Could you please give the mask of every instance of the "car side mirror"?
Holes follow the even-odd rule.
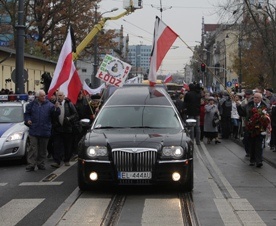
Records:
[[[196,120],[194,119],[187,119],[186,122],[186,126],[188,127],[192,127],[196,126]]]
[[[90,120],[88,119],[81,119],[80,121],[80,125],[83,127],[89,127],[90,125]]]

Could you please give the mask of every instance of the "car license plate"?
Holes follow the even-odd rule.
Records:
[[[151,179],[152,177],[152,176],[151,172],[118,172],[118,178],[121,179]]]

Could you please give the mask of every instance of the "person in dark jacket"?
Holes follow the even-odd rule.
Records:
[[[51,135],[52,123],[51,124],[52,118],[56,117],[60,114],[60,110],[57,103],[55,105],[46,99],[46,95],[44,90],[39,90],[36,94],[36,99],[34,100],[26,106],[26,110],[24,114],[24,120],[26,125],[29,126],[30,149],[27,155],[28,165],[26,168],[27,171],[34,171],[36,166],[41,170],[45,170],[45,161],[47,153],[47,147],[48,141]]]
[[[64,93],[60,91],[57,92],[57,97],[59,104],[60,111],[60,115],[54,119],[53,124],[53,158],[55,163],[51,164],[52,167],[59,168],[63,159],[65,166],[70,166],[70,159],[72,155],[73,151],[74,134],[73,133],[73,126],[76,121],[78,121],[78,114],[75,108],[73,103],[69,100],[65,98]]]
[[[196,138],[196,144],[199,145],[200,145],[200,114],[201,96],[201,92],[200,88],[198,84],[192,84],[194,83],[190,84],[189,83],[189,87],[190,91],[189,91],[185,94],[184,101],[184,105],[186,109],[185,115],[186,114],[188,119],[196,119],[196,126],[194,127],[192,127],[190,136],[193,141],[195,136]]]
[[[256,163],[256,167],[261,167],[263,166],[262,162],[263,158],[263,147],[265,136],[266,135],[261,132],[262,131],[259,125],[255,125],[254,127],[255,129],[248,130],[249,136],[248,138],[250,155],[250,166],[254,166]],[[257,123],[260,121],[254,121],[254,118],[256,118],[255,113],[253,113],[253,110],[259,109],[263,111],[268,109],[268,106],[265,101],[262,101],[263,97],[261,93],[255,93],[253,99],[248,102],[245,106],[240,105],[242,104],[237,103],[237,108],[239,115],[246,118],[246,124],[250,122],[252,123],[253,122]],[[264,132],[268,128],[262,128]]]
[[[223,139],[227,139],[230,137],[231,131],[231,117],[232,105],[232,101],[228,92],[226,90],[223,94],[223,97],[220,99],[219,104],[219,108],[221,119],[221,136]]]
[[[89,99],[83,95],[83,91],[80,91],[75,107],[77,111],[79,118],[79,120],[84,119],[90,119],[91,124],[94,118],[94,113],[92,107],[91,105],[90,107]],[[74,145],[73,155],[76,155],[77,153],[77,148],[78,144],[82,137],[86,134],[87,130],[86,129],[81,127],[78,120],[77,125],[73,131],[74,135],[74,142],[73,147]]]

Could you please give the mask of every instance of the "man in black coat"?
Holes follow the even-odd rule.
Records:
[[[57,98],[59,103],[60,113],[59,117],[55,118],[53,121],[53,158],[55,163],[51,164],[52,167],[59,168],[61,163],[63,159],[65,166],[70,166],[69,162],[73,152],[73,145],[74,139],[73,128],[74,122],[78,121],[78,114],[73,104],[70,100],[66,99],[63,92],[59,91],[57,94]]]
[[[267,128],[264,128],[256,130],[255,128],[259,128],[259,125],[257,126],[252,127],[255,129],[250,129],[248,130],[249,136],[248,138],[250,155],[250,166],[254,166],[256,164],[257,167],[261,167],[263,166],[262,162],[263,158],[263,145],[265,137],[265,133],[262,133],[262,131],[265,132]],[[255,93],[253,99],[248,102],[245,106],[241,106],[238,102],[237,105],[237,109],[240,116],[245,117],[246,117],[246,124],[254,122],[254,118],[256,117],[253,111],[254,110],[258,109],[263,111],[264,110],[268,110],[268,106],[262,99],[263,97],[261,93]],[[256,123],[258,123],[257,119]]]
[[[196,144],[199,145],[200,145],[200,114],[201,96],[201,92],[200,88],[198,84],[192,84],[194,83],[190,84],[189,83],[189,87],[190,91],[189,91],[185,94],[184,101],[184,105],[186,109],[185,115],[186,114],[188,119],[196,119],[196,126],[191,128],[191,132],[190,136],[193,141],[195,137],[196,139]]]
[[[219,102],[219,108],[221,119],[221,137],[224,139],[228,139],[231,133],[231,117],[232,105],[232,101],[228,92],[226,90],[223,94],[223,96]]]

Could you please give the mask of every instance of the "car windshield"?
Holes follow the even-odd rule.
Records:
[[[22,122],[24,121],[24,117],[23,110],[22,106],[0,106],[0,123],[13,123]]]
[[[176,113],[171,107],[144,106],[117,106],[115,107],[107,107],[102,110],[95,123],[93,128],[173,128],[178,129],[182,127]]]

